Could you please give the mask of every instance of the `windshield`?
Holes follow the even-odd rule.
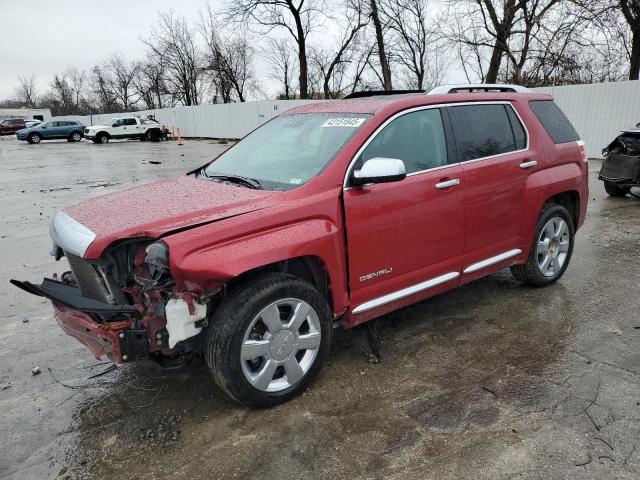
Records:
[[[368,115],[334,114],[324,114],[314,113],[287,115],[278,117],[251,133],[235,146],[224,153],[204,170],[204,176],[210,177],[223,176],[238,176],[258,181],[262,188],[277,190],[287,190],[302,185],[321,172],[339,150],[368,119]]]
[[[9,120],[2,120],[4,121],[0,122],[0,125],[8,125],[12,122]]]

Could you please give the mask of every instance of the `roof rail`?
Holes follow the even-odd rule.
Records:
[[[520,85],[504,84],[483,84],[480,83],[476,84],[455,84],[438,86],[434,88],[427,93],[428,95],[445,94],[464,92],[469,92],[478,91],[489,92],[493,91],[504,92],[531,93],[533,92],[529,89]]]
[[[377,90],[375,91],[360,91],[354,92],[344,97],[344,99],[349,99],[369,97],[376,96],[384,96],[402,94],[412,94],[425,93],[427,90]]]

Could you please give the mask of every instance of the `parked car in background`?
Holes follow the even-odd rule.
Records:
[[[25,120],[25,124],[26,128],[30,128],[35,126],[43,122],[42,120]]]
[[[43,122],[32,127],[19,130],[16,134],[17,139],[25,141],[34,144],[40,143],[42,140],[57,139],[66,139],[73,142],[79,142],[84,137],[84,125],[77,121],[63,120],[65,121],[53,121]]]
[[[640,187],[640,123],[634,128],[630,128],[622,131],[602,152],[604,160],[600,170],[598,178],[604,182],[604,186],[608,195],[616,197],[620,197],[625,196],[630,193],[632,187]]]
[[[588,166],[584,143],[551,97],[514,86],[476,86],[477,93],[467,85],[439,87],[431,94],[386,95],[311,104],[294,108],[259,127],[215,159],[188,174],[88,200],[57,213],[50,226],[55,259],[67,258],[71,270],[39,284],[10,280],[20,289],[50,299],[60,328],[87,346],[96,357],[106,356],[118,364],[152,358],[166,364],[201,352],[220,388],[241,403],[255,407],[270,407],[303,392],[328,358],[334,325],[349,328],[511,266],[516,281],[538,287],[548,286],[560,279],[570,263],[576,231],[584,222],[588,200]]]
[[[85,138],[89,139],[96,143],[106,144],[112,139],[139,139],[144,140],[157,141],[161,139],[162,133],[160,124],[156,121],[144,118],[134,117],[124,117],[122,118],[116,118],[112,119],[111,125],[99,125],[86,127],[84,131]]]
[[[0,135],[9,135],[14,133],[26,127],[24,119],[6,119],[0,122]]]

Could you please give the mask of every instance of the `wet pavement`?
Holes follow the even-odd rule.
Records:
[[[368,345],[364,329],[338,332],[331,360],[305,394],[272,410],[248,410],[230,401],[217,389],[199,360],[176,370],[162,370],[151,363],[110,370],[107,362],[96,361],[75,339],[65,336],[54,321],[48,302],[22,293],[7,283],[11,277],[34,280],[66,269],[49,256],[48,218],[58,209],[80,199],[179,174],[203,163],[224,147],[209,141],[188,141],[181,148],[172,143],[114,142],[105,146],[60,141],[31,145],[0,137],[0,250],[3,254],[0,283],[0,478],[22,479],[37,478],[233,478],[432,479],[640,478],[640,270],[640,199],[609,199],[595,176],[600,162],[592,161],[590,208],[584,228],[579,231],[572,263],[560,283],[542,290],[517,286],[507,270],[385,317],[375,323],[384,360],[382,364],[367,363]]]

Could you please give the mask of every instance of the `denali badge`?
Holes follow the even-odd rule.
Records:
[[[385,268],[376,272],[375,272],[360,276],[359,280],[362,282],[387,274],[391,273],[392,272],[392,268]]]

